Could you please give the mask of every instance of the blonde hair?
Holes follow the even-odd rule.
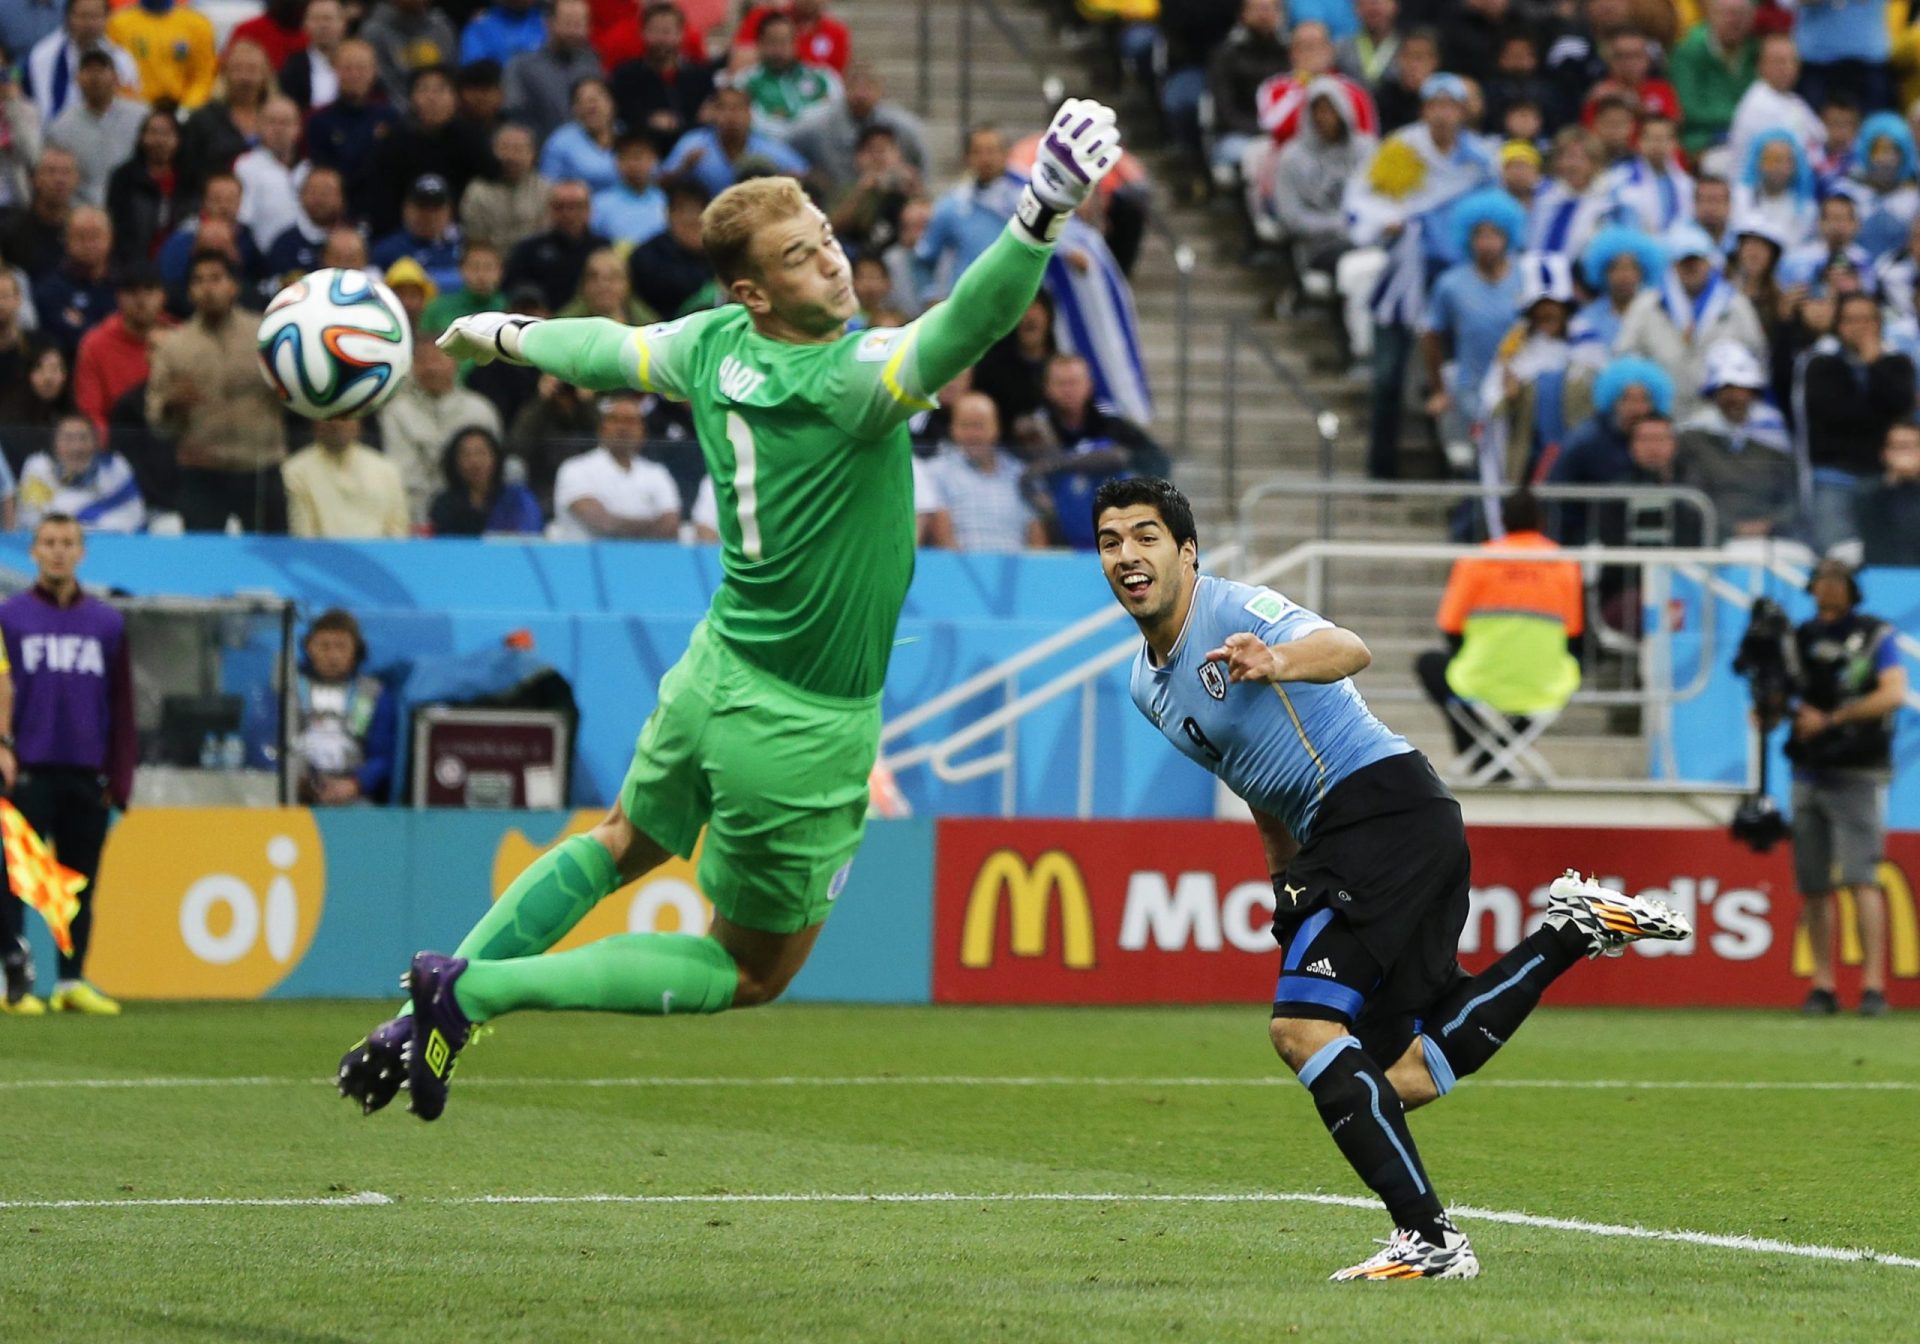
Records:
[[[789,176],[753,178],[728,187],[707,206],[701,216],[702,246],[724,290],[738,279],[755,277],[755,270],[751,252],[752,238],[762,226],[786,219],[809,208],[810,202],[797,181]]]

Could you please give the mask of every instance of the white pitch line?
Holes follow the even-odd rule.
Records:
[[[1377,1201],[1360,1197],[1298,1192],[1143,1193],[1107,1192],[886,1192],[864,1193],[793,1192],[789,1193],[494,1195],[419,1198],[406,1202],[446,1206],[605,1205],[667,1206],[682,1205],[807,1205],[1044,1204],[1185,1204],[1250,1205],[1298,1203],[1377,1211]],[[1920,1270],[1920,1259],[1867,1249],[1789,1242],[1776,1239],[1595,1222],[1456,1204],[1449,1210],[1461,1218],[1604,1237],[1679,1243],[1729,1250],[1827,1261],[1871,1263]],[[315,1198],[203,1198],[114,1200],[0,1201],[0,1210],[95,1210],[145,1208],[267,1207],[375,1207],[396,1205],[395,1199],[374,1191],[344,1196]]]

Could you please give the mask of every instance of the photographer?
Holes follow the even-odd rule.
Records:
[[[1861,1014],[1874,1017],[1886,1013],[1887,914],[1876,871],[1885,849],[1885,812],[1894,719],[1909,686],[1890,623],[1859,611],[1860,588],[1850,567],[1830,558],[1816,566],[1809,584],[1817,614],[1793,633],[1800,665],[1796,700],[1788,707],[1792,733],[1786,751],[1794,766],[1792,834],[1797,885],[1803,897],[1802,919],[1814,956],[1813,984],[1803,1009],[1811,1016],[1838,1012],[1834,978],[1832,892],[1843,885],[1852,891],[1863,951]]]

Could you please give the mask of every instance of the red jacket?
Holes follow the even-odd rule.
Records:
[[[850,52],[850,34],[845,25],[823,12],[812,24],[795,23],[796,54],[801,63],[830,66],[837,74],[844,74]],[[759,27],[770,14],[788,11],[786,4],[761,4],[756,6],[743,19],[735,37],[736,44],[757,42]]]
[[[115,402],[128,391],[146,381],[149,373],[150,341],[129,331],[120,313],[115,312],[88,332],[79,343],[73,376],[74,397],[77,408],[92,420],[102,436],[106,435],[109,415]],[[171,320],[162,316],[161,326],[171,326]]]
[[[308,47],[309,39],[302,26],[289,30],[281,27],[268,15],[262,14],[235,26],[228,39],[226,50],[230,52],[235,41],[250,40],[264,50],[275,73],[279,72],[292,54]]]
[[[1271,76],[1259,86],[1256,94],[1259,124],[1270,133],[1276,145],[1284,145],[1296,134],[1306,110],[1308,87],[1319,78],[1335,81],[1346,93],[1352,114],[1345,119],[1355,134],[1379,135],[1379,118],[1372,96],[1363,85],[1343,75],[1303,76],[1292,72]]]

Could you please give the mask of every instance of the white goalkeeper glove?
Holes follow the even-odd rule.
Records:
[[[438,346],[454,359],[484,365],[500,357],[514,364],[527,364],[520,351],[520,338],[522,330],[544,319],[498,312],[484,312],[456,319],[436,341]]]
[[[1020,199],[1015,218],[1033,241],[1046,245],[1056,240],[1066,218],[1081,204],[1121,157],[1120,137],[1113,110],[1094,100],[1069,99],[1060,107],[1039,144],[1029,182]]]

